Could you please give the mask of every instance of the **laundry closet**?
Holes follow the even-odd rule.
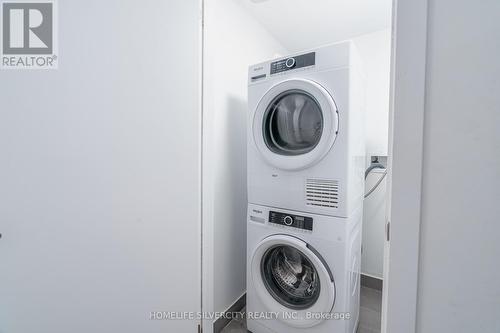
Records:
[[[0,0],[0,297],[0,333],[249,333],[442,333],[500,332],[500,270],[497,264],[500,254],[499,116],[500,84],[499,1],[411,0],[35,0]]]
[[[361,288],[361,303],[376,299],[374,308],[361,307],[361,318],[368,313],[377,319],[364,329],[380,329],[380,302],[383,278],[386,196],[385,189],[388,146],[390,53],[391,47],[391,1],[379,1],[368,3],[357,1],[311,1],[305,2],[232,0],[214,1],[206,0],[205,5],[204,38],[204,90],[203,227],[203,307],[205,311],[234,311],[249,303],[252,311],[307,310],[307,297],[295,304],[287,304],[271,284],[260,284],[254,289],[262,294],[258,296],[248,290],[253,274],[251,270],[253,253],[247,227],[256,221],[268,224],[275,220],[283,229],[272,229],[267,235],[291,233],[295,238],[309,219],[316,226],[316,218],[311,217],[315,207],[322,216],[346,217],[355,214],[344,206],[344,192],[332,193],[339,189],[338,178],[327,178],[328,172],[308,178],[304,176],[293,178],[294,174],[306,175],[309,167],[317,162],[312,157],[322,161],[341,144],[344,127],[338,128],[337,116],[345,122],[346,115],[342,113],[350,103],[343,103],[340,90],[359,89],[355,102],[363,101],[362,117],[352,116],[353,122],[364,134],[363,151],[360,164],[347,166],[349,170],[356,168],[358,181],[365,184],[360,190],[353,191],[363,205],[359,241],[359,257],[346,259],[344,263],[350,273],[339,279],[337,289],[348,279],[352,279],[351,287],[359,289],[357,271]],[[346,85],[334,92],[330,90],[323,95],[320,90],[329,84],[323,81],[316,92],[306,84],[289,82],[280,84],[280,74],[283,81],[313,77],[308,71],[319,71],[314,82],[322,81],[321,72],[331,68],[351,68],[353,63],[359,66],[363,82],[350,88]],[[325,325],[310,322],[296,325],[279,325],[260,329],[321,332]],[[296,127],[304,130],[299,140],[297,135],[282,136],[266,133],[267,128],[273,128],[278,132],[304,118],[305,113],[313,116]],[[285,113],[270,115],[267,105],[275,105],[275,110],[302,107],[305,102],[307,110],[285,122]],[[228,320],[204,320],[204,331],[220,332]],[[324,64],[324,57],[332,61],[346,54],[346,62],[328,65]],[[321,96],[333,96],[331,113],[321,113],[329,102]],[[325,289],[329,278],[336,274],[325,270],[328,278],[315,277]],[[320,255],[301,261],[328,261],[330,254]],[[326,57],[322,50],[333,43],[339,48]],[[317,305],[324,301],[323,297],[312,294],[307,296]],[[269,178],[262,177],[257,180],[253,175],[262,173],[267,165]],[[333,191],[318,199],[315,191],[319,189]],[[317,145],[326,145],[326,150],[314,157]],[[301,96],[286,94],[291,90],[307,92]],[[252,307],[252,298],[259,299],[259,306]],[[312,241],[304,243],[317,252]],[[332,176],[338,165],[330,161],[332,168]],[[320,138],[339,133],[339,141],[334,137]],[[285,250],[281,255],[298,256]],[[256,172],[256,160],[263,165]],[[339,203],[341,208],[325,207]],[[260,153],[253,151],[252,140]],[[343,41],[348,51],[342,53]],[[323,134],[314,134],[320,127]],[[259,280],[259,273],[255,273],[255,280]]]
[[[363,235],[357,228],[335,232],[355,232],[349,243],[361,252],[346,270],[341,284],[337,271],[322,262],[333,260],[324,248],[333,247],[328,236],[323,243],[287,241],[308,255],[307,282],[290,291],[297,297],[289,302],[301,311],[314,303],[323,311],[341,300],[339,286],[381,288],[385,210],[384,175],[387,153],[391,1],[327,0],[234,0],[46,1],[53,3],[53,37],[57,44],[57,68],[40,70],[24,69],[1,70],[0,149],[0,332],[75,332],[219,332],[230,322],[200,315],[242,309],[246,302],[248,274],[247,228],[250,202],[267,207],[252,217],[267,224],[271,215],[283,230],[307,232],[328,231],[331,219],[346,218],[360,219],[362,211],[336,212],[312,204],[309,210],[297,207],[307,202],[321,204],[313,192],[310,198],[301,197],[300,190],[288,193],[297,206],[287,205],[284,198],[273,198],[269,190],[249,191],[248,162],[249,104],[249,82],[256,86],[270,78],[270,69],[292,68],[289,73],[311,70],[331,70],[335,67],[351,68],[353,58],[363,68],[365,121],[352,123],[365,131],[364,158],[358,159],[356,197],[375,189],[364,201]],[[290,117],[261,108],[263,119],[269,115],[269,126],[281,128],[287,123],[305,130],[298,137],[269,135],[260,145],[297,156],[316,147],[324,148],[313,163],[319,162],[343,140],[346,96],[328,99],[333,92],[320,85],[291,88],[310,92],[270,96],[269,102],[286,108],[290,101],[307,109],[311,116]],[[337,190],[337,184],[324,174],[306,179],[301,188]],[[282,256],[297,257],[299,253],[277,247],[275,252],[262,251],[263,258],[270,254],[268,275],[273,276],[272,263],[283,264]],[[297,333],[322,325],[313,320],[295,327]],[[337,43],[333,57],[325,57],[321,47]],[[259,64],[270,64],[265,73],[249,74],[249,69],[257,69]],[[250,198],[247,193],[278,200],[272,204]],[[381,165],[366,175],[367,188],[360,187],[366,169],[376,164]],[[282,185],[301,181],[281,176]],[[263,285],[257,290],[267,292],[271,285]]]

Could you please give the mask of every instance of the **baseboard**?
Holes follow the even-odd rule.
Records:
[[[383,280],[378,278],[367,275],[361,274],[361,285],[365,287],[377,290],[382,291],[383,285]]]
[[[225,313],[238,312],[242,310],[245,307],[246,303],[246,293],[245,293],[232,305],[225,311]],[[229,316],[223,316],[219,318],[213,323],[213,332],[216,333],[220,333],[225,326],[228,325],[231,320],[232,319],[226,318]]]

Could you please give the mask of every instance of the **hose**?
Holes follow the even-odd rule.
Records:
[[[382,169],[386,169],[385,168],[382,164],[377,161],[378,162],[371,163],[370,165],[365,172],[365,180],[370,172],[374,169],[378,168]]]
[[[387,172],[386,168],[380,163],[379,164],[378,158],[379,157],[375,156],[373,157],[370,165],[365,172],[365,180],[366,180],[370,172],[374,169],[384,169],[384,171],[382,175],[375,185],[364,195],[364,198],[366,198],[376,190],[376,189],[380,184],[384,178],[386,176]]]
[[[385,177],[387,173],[387,170],[385,170],[380,178],[377,182],[364,196],[364,198],[366,198],[373,193],[380,184]]]

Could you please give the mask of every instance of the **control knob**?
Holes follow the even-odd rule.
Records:
[[[296,62],[295,58],[288,58],[285,63],[286,67],[289,68],[293,68],[295,66]]]

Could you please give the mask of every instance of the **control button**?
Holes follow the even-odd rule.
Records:
[[[293,58],[288,58],[285,63],[285,64],[287,68],[291,68],[295,66],[296,62],[297,61]]]
[[[292,225],[293,222],[293,218],[290,216],[286,216],[285,215],[284,220],[285,225],[289,226]]]

